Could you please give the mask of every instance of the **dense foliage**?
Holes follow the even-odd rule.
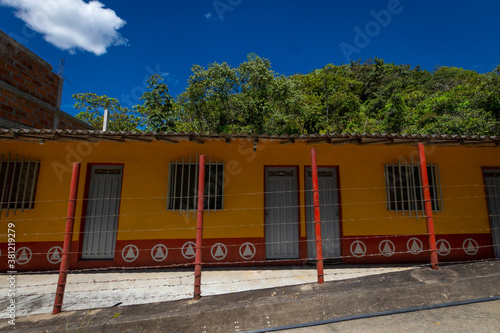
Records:
[[[184,131],[230,133],[239,132],[281,134],[305,134],[339,132],[360,132],[442,134],[467,134],[500,135],[500,65],[494,71],[484,74],[453,67],[440,67],[431,72],[407,65],[397,65],[375,58],[364,63],[358,62],[337,66],[331,64],[307,74],[297,74],[287,77],[273,72],[270,61],[251,53],[246,61],[234,69],[226,63],[213,63],[206,68],[194,64],[185,91],[173,99],[168,93],[168,88],[159,75],[153,75],[149,80],[148,90],[140,99],[144,102],[130,110],[121,107],[115,99],[88,93],[74,95],[77,101],[76,108],[85,110],[76,116],[98,127],[102,120],[99,111],[107,101],[113,108],[110,130],[130,130],[135,128],[153,131]]]

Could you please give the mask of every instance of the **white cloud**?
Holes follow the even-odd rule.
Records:
[[[113,10],[106,8],[98,1],[91,1],[87,3],[81,0],[0,0],[0,5],[12,7],[16,9],[15,15],[26,23],[28,27],[42,34],[45,40],[59,48],[73,53],[77,50],[83,50],[99,55],[105,54],[109,46],[127,44],[127,40],[116,31],[127,23],[117,16]]]

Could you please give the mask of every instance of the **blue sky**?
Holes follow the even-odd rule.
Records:
[[[61,109],[74,115],[72,93],[92,92],[118,98],[125,107],[139,104],[139,98],[145,90],[147,78],[155,72],[163,75],[173,97],[184,91],[193,64],[205,66],[214,62],[225,62],[237,67],[251,52],[270,59],[274,70],[280,74],[306,73],[330,63],[339,64],[358,59],[364,60],[375,57],[399,64],[421,65],[425,69],[432,70],[437,66],[456,66],[484,73],[493,70],[500,62],[500,27],[498,20],[500,1],[494,0],[471,1],[379,0],[374,1],[216,0],[141,1],[103,0],[99,3],[80,0],[0,0],[0,28],[51,64],[57,73],[59,58],[66,61],[64,75],[71,83],[65,82]]]

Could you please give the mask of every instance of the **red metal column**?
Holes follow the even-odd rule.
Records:
[[[315,234],[316,256],[318,283],[320,284],[324,283],[323,261],[322,246],[321,226],[320,213],[319,193],[318,182],[318,176],[316,156],[316,151],[313,147],[311,150],[312,172],[313,196],[314,211],[315,225]]]
[[[196,244],[195,271],[194,295],[194,299],[199,299],[201,296],[201,287],[202,253],[203,227],[204,194],[205,174],[205,154],[200,156],[199,166],[198,189],[197,223]]]
[[[420,169],[423,189],[425,214],[426,214],[427,231],[429,238],[429,245],[431,253],[431,265],[432,269],[438,269],[439,267],[437,251],[435,235],[433,220],[431,199],[429,185],[425,153],[424,144],[422,143],[418,143],[418,148]]]
[[[67,277],[69,261],[69,254],[71,247],[76,207],[80,169],[81,163],[73,163],[73,166],[70,192],[68,206],[66,227],[64,240],[62,258],[60,266],[59,275],[53,310],[53,314],[57,314],[62,310],[63,300]]]

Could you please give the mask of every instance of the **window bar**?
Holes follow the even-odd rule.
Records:
[[[188,176],[187,193],[187,197],[186,218],[190,217],[189,216],[189,209],[190,209],[189,205],[190,199],[191,199],[190,194],[192,194],[190,190],[191,181],[190,177],[191,179],[191,155],[189,156],[188,171]],[[194,210],[193,213],[194,215]]]
[[[216,213],[217,209],[217,205],[218,199],[217,193],[218,195],[218,164],[219,166],[217,159],[215,163],[216,168],[215,177],[215,201],[214,210]]]
[[[410,156],[411,167],[412,179],[412,189],[415,207],[416,220],[417,218],[417,221],[419,217],[418,210],[418,201],[416,193],[416,180],[414,172],[415,172],[415,168],[413,160],[413,156]]]
[[[222,164],[222,167],[221,182],[222,191],[221,196],[221,209],[223,209],[224,205],[224,198],[223,193],[224,189],[223,191],[224,185],[224,171],[223,173],[224,168],[224,164]]]
[[[19,177],[17,186],[16,191],[15,197],[14,198],[15,202],[14,207],[14,215],[16,215],[17,210],[20,203],[18,200],[20,188],[24,165],[25,159],[24,155],[22,158],[21,165],[19,172]]]
[[[32,162],[31,161],[31,157],[28,161],[28,167],[27,169],[25,182],[23,194],[21,212],[25,211],[24,210],[26,199],[26,194],[28,186],[28,182],[30,175],[30,171]],[[34,178],[33,176],[33,180],[34,182]],[[28,208],[29,210],[29,207]]]
[[[409,209],[410,213],[413,212],[414,212],[414,205],[413,190],[412,185],[413,187],[412,170],[412,165],[410,164],[410,160],[408,160],[407,169],[408,185],[408,189],[409,197],[408,195]]]
[[[5,170],[5,175],[3,183],[2,196],[2,204],[0,209],[0,213],[2,212],[1,208],[2,209],[5,202],[5,196],[7,189],[7,182],[9,174],[10,164],[10,160],[12,156],[12,152],[9,152],[9,156],[7,159],[7,167]]]
[[[402,211],[403,213],[403,217],[405,214],[404,200],[403,193],[403,182],[401,168],[401,163],[400,159],[398,159],[398,163],[399,179],[400,188],[401,200],[400,199]]]
[[[442,192],[441,184],[440,173],[439,165],[437,165],[437,175],[439,190],[439,204],[440,211],[443,211],[443,207]]]
[[[37,174],[39,170],[39,161],[36,161],[35,164],[33,174],[33,178],[31,186],[31,191],[29,199],[29,206],[31,209],[33,204],[34,206],[34,195],[35,187],[37,179]]]
[[[422,216],[426,217],[425,212],[423,192],[423,187],[422,183],[421,174],[420,164],[419,162],[417,166],[418,168],[419,185],[420,195],[420,200],[422,212]]]
[[[395,206],[396,213],[398,213],[397,193],[396,185],[395,172],[395,166],[393,161],[392,165],[393,187],[394,198]]]
[[[168,166],[169,166],[168,170],[167,189],[167,196],[166,209],[169,210],[170,208],[171,196],[172,186],[171,181],[172,183],[172,163],[169,163]]]
[[[0,203],[0,217],[1,219],[1,214],[3,206],[3,193],[5,191],[2,191],[2,193],[0,195],[1,200]],[[4,160],[4,155],[2,152],[1,156],[0,167],[0,174],[1,176],[1,172],[3,168]]]
[[[407,195],[408,209],[409,217],[411,218],[411,207],[410,188],[410,179],[409,175],[407,162],[406,158],[404,159],[405,163],[405,169],[404,167],[405,172],[406,184],[407,191]]]
[[[195,211],[196,211],[197,207],[197,203],[198,185],[198,181],[199,167],[198,154],[196,155],[195,166],[195,182],[194,186],[193,205]],[[196,214],[197,213],[193,212],[193,220],[195,219],[196,215]]]
[[[391,211],[390,206],[390,190],[389,173],[389,169],[387,163],[385,166],[384,164],[385,172],[385,176],[386,188],[387,206],[387,210]]]
[[[175,168],[174,177],[172,180],[173,191],[173,195],[171,195],[172,204],[172,208],[173,212],[175,212],[176,204],[176,200],[177,200],[176,196],[177,180],[178,163],[176,159],[175,164]]]
[[[431,176],[432,186],[431,208],[431,211],[434,206],[434,212],[437,212],[437,199],[436,186],[434,168],[434,166],[431,162],[430,166],[431,172],[430,171]]]
[[[208,182],[206,187],[207,191],[207,215],[209,215],[210,209],[210,197],[211,185],[210,187],[211,181],[211,177],[212,171],[211,173],[212,166],[212,162],[210,157],[208,165]]]
[[[8,198],[7,200],[6,217],[8,217],[10,208],[11,199],[14,185],[16,173],[16,169],[18,160],[18,154],[16,154],[16,158],[14,163],[13,165],[12,176],[10,182],[11,183],[10,186]]]
[[[180,215],[182,214],[182,210],[183,190],[184,170],[184,158],[182,159],[181,172],[181,182],[180,199]]]

